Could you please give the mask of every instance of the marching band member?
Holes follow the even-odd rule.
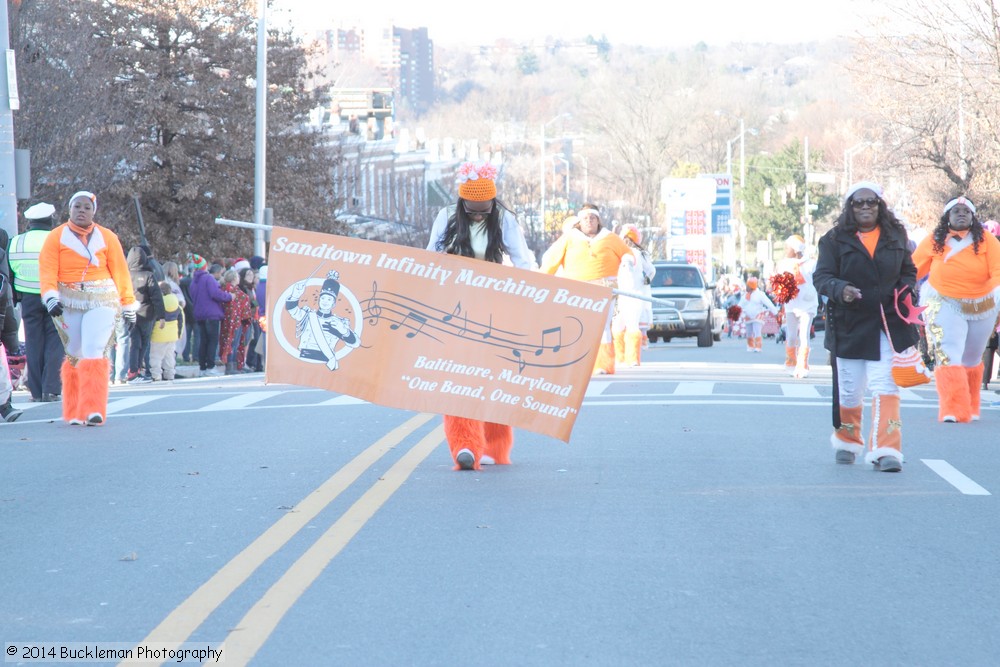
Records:
[[[516,268],[532,269],[535,259],[527,246],[520,226],[513,212],[498,200],[495,180],[498,172],[494,166],[486,163],[465,163],[458,169],[459,195],[457,203],[443,208],[433,222],[427,250],[468,257],[501,264],[507,256]],[[456,416],[444,415],[444,429],[456,470],[479,470],[483,461],[509,465],[514,432],[509,425],[486,422]]]
[[[128,265],[119,239],[111,230],[96,223],[97,200],[93,192],[79,191],[69,199],[69,220],[47,235],[39,256],[40,286],[43,301],[63,341],[66,353],[61,372],[63,391],[62,399],[63,419],[73,425],[100,425],[106,420],[110,371],[109,353],[113,344],[116,319],[122,317],[134,326],[136,305]]]
[[[968,422],[980,418],[980,388],[983,377],[983,353],[1000,313],[1000,241],[992,234],[986,233],[976,214],[976,207],[968,198],[960,197],[948,202],[933,233],[924,238],[912,254],[918,279],[928,276],[928,281],[920,288],[920,303],[925,306],[924,319],[929,347],[935,359],[934,372],[939,399],[939,422]]]

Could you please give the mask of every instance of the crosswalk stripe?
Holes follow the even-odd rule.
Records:
[[[585,391],[585,396],[589,397],[601,396],[610,385],[610,382],[590,382]]]
[[[787,397],[804,398],[820,398],[821,396],[815,385],[796,383],[781,383],[780,386],[783,396]]]
[[[166,397],[165,395],[143,395],[145,396],[128,397],[109,401],[107,410],[107,414],[113,414],[145,404]]]
[[[354,405],[365,404],[368,402],[352,396],[342,395],[322,402],[318,405],[329,406],[335,406]]]
[[[197,411],[202,412],[228,410],[244,408],[254,404],[271,398],[280,395],[285,392],[277,391],[256,391],[240,394],[202,407]]]
[[[709,396],[713,394],[714,388],[716,383],[709,381],[691,381],[689,382],[680,382],[673,393],[676,396]]]

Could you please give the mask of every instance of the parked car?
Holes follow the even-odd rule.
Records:
[[[698,267],[691,264],[660,261],[653,263],[656,271],[651,283],[651,295],[660,301],[652,303],[653,322],[647,334],[651,343],[661,339],[666,342],[675,337],[697,337],[698,347],[711,347],[714,341],[719,341],[726,319],[725,309],[716,307],[713,291],[715,287],[714,283],[706,283]]]

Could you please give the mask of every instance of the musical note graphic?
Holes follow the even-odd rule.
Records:
[[[367,318],[370,325],[376,325],[381,317],[382,309],[378,302],[377,294],[378,290],[377,282],[373,281],[372,288],[372,295],[369,299],[365,301],[364,312],[364,316]]]
[[[551,353],[558,353],[562,347],[562,330],[561,326],[556,326],[542,331],[542,340],[541,345],[535,352],[535,356],[538,356],[542,354],[546,348],[546,337],[556,333],[558,342],[551,347]]]
[[[451,314],[444,315],[441,322],[448,322],[454,317],[458,315],[462,310],[461,302],[458,302],[455,307]]]
[[[491,312],[489,321],[488,330],[482,333],[482,337],[484,340],[490,338],[492,334],[493,330],[492,314]]]
[[[390,330],[398,330],[401,326],[406,326],[413,329],[405,334],[407,338],[413,338],[420,333],[423,328],[427,323],[427,318],[411,311],[410,310],[401,322],[390,325]],[[406,322],[411,319],[419,323],[419,327],[414,328],[412,324]]]

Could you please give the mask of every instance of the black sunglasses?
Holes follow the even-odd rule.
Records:
[[[866,199],[852,199],[852,206],[859,209],[868,207],[869,208],[877,208],[880,200],[879,198],[868,198]]]
[[[493,211],[493,207],[492,202],[488,209],[482,210],[470,209],[466,201],[462,201],[462,207],[465,213],[470,216],[487,216]]]

